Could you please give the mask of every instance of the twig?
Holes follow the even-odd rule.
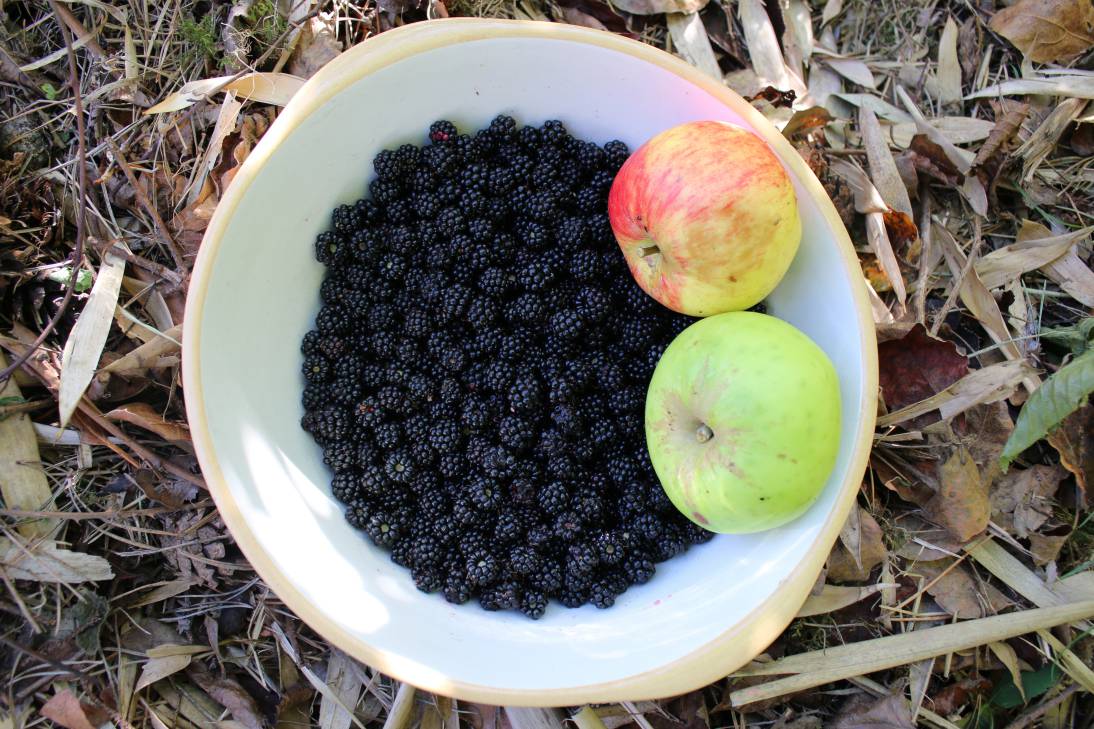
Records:
[[[71,35],[55,0],[48,0],[56,18],[66,45],[69,71],[69,82],[73,94],[77,128],[77,146],[79,193],[76,226],[76,242],[70,261],[70,276],[64,295],[54,315],[28,349],[22,354],[14,358],[13,362],[0,373],[0,383],[4,382],[18,369],[23,365],[53,331],[66,313],[74,294],[79,269],[82,264],[85,235],[87,175],[86,166],[86,134],[80,82]]]
[[[965,278],[972,270],[977,258],[982,240],[979,234],[979,226],[977,226],[977,234],[964,266],[959,275],[954,281],[950,292],[942,307],[938,312],[929,332],[930,336],[936,337],[939,329],[958,298]]]
[[[1004,729],[1024,729],[1050,710],[1062,703],[1070,696],[1079,690],[1079,684],[1073,684],[1052,698],[1025,712],[1007,725]]]
[[[161,292],[170,292],[182,288],[185,280],[183,276],[162,264],[150,260],[119,246],[114,246],[122,239],[112,239],[102,242],[101,245],[95,242],[95,247],[104,251],[109,250],[114,255],[120,255],[128,262],[150,273],[166,280],[167,285],[161,288]]]
[[[175,241],[162,217],[148,198],[138,183],[136,177],[122,151],[112,139],[108,139],[107,143],[114,157],[115,161],[124,174],[133,190],[138,203],[152,219],[156,229],[172,256],[177,267],[184,272],[188,270],[180,249]]]

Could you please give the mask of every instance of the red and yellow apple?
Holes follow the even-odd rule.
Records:
[[[609,215],[613,231],[637,283],[664,306],[689,315],[705,316],[748,308],[763,299],[776,286],[789,267],[801,239],[801,226],[793,184],[776,155],[760,137],[738,126],[720,121],[697,121],[673,127],[648,140],[623,164],[609,192]]]

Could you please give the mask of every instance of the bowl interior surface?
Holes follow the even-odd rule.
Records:
[[[792,268],[769,300],[770,312],[802,329],[828,353],[841,377],[843,435],[837,464],[821,497],[803,517],[783,528],[748,536],[721,536],[660,566],[651,583],[629,589],[610,610],[549,608],[543,620],[531,621],[516,613],[487,613],[472,604],[458,607],[417,591],[407,573],[345,522],[318,449],[300,427],[300,340],[313,323],[323,269],[312,257],[312,240],[327,226],[332,206],[363,196],[375,152],[406,142],[420,143],[431,120],[449,118],[466,131],[482,127],[496,114],[509,113],[522,124],[560,118],[574,135],[602,143],[618,137],[634,148],[661,130],[689,120],[720,119],[748,125],[715,96],[660,66],[602,46],[551,37],[491,37],[424,50],[357,79],[307,116],[281,140],[254,151],[254,178],[238,199],[212,255],[203,302],[195,322],[202,405],[211,453],[222,477],[217,503],[241,515],[261,552],[260,567],[273,586],[290,584],[298,596],[290,606],[331,627],[347,640],[383,658],[385,668],[439,688],[467,684],[514,692],[556,690],[623,681],[686,657],[742,621],[772,597],[812,547],[843,492],[864,415],[866,368],[852,278],[840,254],[838,240],[816,202],[797,183],[805,238]],[[739,636],[757,653],[773,635],[759,628]]]

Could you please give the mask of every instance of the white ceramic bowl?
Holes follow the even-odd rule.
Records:
[[[412,25],[383,34],[341,55],[304,85],[245,162],[214,214],[195,267],[185,319],[185,392],[190,424],[203,471],[224,520],[254,568],[292,610],[336,646],[389,674],[435,692],[492,704],[555,705],[668,696],[712,682],[748,661],[778,635],[804,601],[853,501],[865,468],[875,414],[876,372],[875,341],[863,281],[850,241],[822,187],[780,133],[738,96],[667,53],[606,33],[560,24],[483,20],[447,20]],[[529,124],[559,117],[576,136],[601,142],[620,137],[634,148],[664,128],[695,119],[725,119],[751,128],[770,143],[796,182],[805,234],[796,261],[768,302],[771,313],[800,327],[830,355],[841,377],[843,416],[839,460],[819,500],[803,517],[786,527],[748,536],[722,536],[660,566],[652,582],[629,590],[609,610],[551,608],[539,622],[514,613],[487,613],[474,604],[457,607],[415,589],[408,575],[344,521],[318,450],[298,424],[302,412],[299,343],[317,311],[321,266],[312,259],[312,244],[334,205],[363,195],[371,159],[380,149],[422,138],[430,121],[446,117],[464,128],[477,129],[500,112]]]

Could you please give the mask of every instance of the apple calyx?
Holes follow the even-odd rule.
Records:
[[[695,434],[697,442],[701,443],[705,443],[713,438],[714,434],[711,428],[704,423],[699,425]]]

